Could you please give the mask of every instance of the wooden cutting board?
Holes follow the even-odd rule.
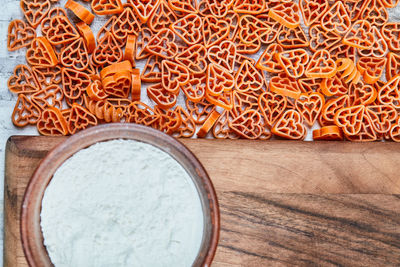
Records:
[[[400,144],[390,143],[359,144],[344,142],[316,142],[260,141],[180,140],[193,151],[204,165],[213,181],[220,201],[221,217],[221,235],[219,245],[213,266],[332,266],[336,265],[357,266],[400,266]],[[8,140],[6,152],[5,195],[4,266],[19,267],[27,266],[21,246],[19,228],[20,207],[25,188],[35,168],[48,151],[65,138],[13,136]]]

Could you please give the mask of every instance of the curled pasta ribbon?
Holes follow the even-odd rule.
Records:
[[[207,134],[212,128],[220,116],[220,114],[218,111],[214,110],[214,111],[210,113],[208,117],[203,124],[197,133],[197,137],[202,138],[206,136]]]
[[[336,61],[337,69],[337,71],[345,82],[346,83],[353,83],[355,84],[359,82],[361,78],[361,74],[360,73],[357,69],[354,63],[351,59],[345,58],[341,58]]]
[[[286,139],[297,140],[302,140],[305,138],[307,130],[303,124],[303,120],[299,112],[293,109],[289,109],[284,113],[276,123],[272,129],[271,132],[277,136],[282,137]]]
[[[341,130],[338,126],[332,125],[328,126],[324,126],[319,129],[314,130],[313,133],[313,140],[322,141],[339,141],[343,140],[343,134]]]
[[[135,58],[135,54],[136,36],[132,34],[130,36],[129,34],[127,38],[126,45],[124,55],[124,60],[128,60],[134,68],[136,65]]]
[[[85,104],[85,105],[90,112],[96,116],[98,120],[103,120],[108,123],[110,122],[117,123],[115,122],[120,122],[124,115],[124,111],[123,108],[112,105],[106,100],[99,101],[95,101],[85,96],[84,100]]]
[[[90,25],[94,19],[95,17],[92,13],[80,4],[72,0],[68,0],[65,5],[65,9],[66,8],[72,11],[79,19],[83,21],[87,24]]]
[[[93,33],[90,27],[83,21],[76,24],[77,29],[83,39],[87,49],[88,53],[91,54],[94,50],[96,46],[96,41]]]
[[[95,101],[98,101],[106,99],[108,96],[104,91],[100,80],[96,80],[92,82],[88,88],[87,86],[86,92],[87,94],[90,98],[91,99]]]
[[[387,60],[386,58],[366,57],[361,57],[357,63],[357,68],[363,77],[365,82],[369,84],[373,84],[377,82],[383,74],[384,70]]]
[[[140,101],[141,95],[141,85],[140,70],[138,69],[133,69],[132,72],[131,92],[132,97],[132,101]]]
[[[31,43],[36,37],[36,32],[34,28],[27,26],[25,22],[21,20],[15,20],[11,21],[8,27],[7,43],[7,47],[9,51],[15,51],[21,48],[29,46]]]

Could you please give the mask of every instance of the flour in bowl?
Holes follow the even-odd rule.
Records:
[[[96,144],[78,152],[60,166],[47,188],[42,202],[41,225],[45,244],[51,260],[56,267],[71,266],[75,267],[144,266],[191,266],[197,256],[201,245],[203,233],[203,214],[200,199],[196,188],[189,175],[181,165],[168,154],[151,145],[131,140],[114,140]]]

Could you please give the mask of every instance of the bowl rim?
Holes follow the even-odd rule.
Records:
[[[167,153],[181,164],[193,180],[195,176],[201,179],[201,185],[207,194],[207,199],[210,204],[205,207],[202,199],[202,209],[208,209],[211,222],[211,237],[208,243],[202,243],[198,254],[195,261],[196,266],[210,266],[215,255],[218,244],[220,231],[220,214],[218,201],[216,192],[212,182],[207,172],[202,164],[194,154],[183,144],[175,138],[155,129],[145,126],[135,124],[113,123],[89,128],[71,136],[50,150],[46,156],[41,161],[32,176],[26,188],[23,198],[21,210],[20,232],[23,250],[29,266],[46,266],[40,258],[40,249],[33,245],[38,237],[43,241],[42,231],[37,232],[35,229],[32,235],[28,224],[34,220],[35,208],[35,199],[41,204],[45,190],[53,177],[55,170],[63,164],[65,160],[69,158],[75,153],[96,143],[119,139],[135,140],[150,144]],[[171,147],[176,153],[180,153],[194,169],[195,173],[189,171],[179,159],[171,153]],[[43,195],[35,198],[35,194],[40,192],[39,186],[44,186]],[[63,156],[64,159],[59,163],[51,163],[59,156]],[[150,140],[140,140],[146,136],[162,143],[158,144]],[[208,251],[202,257],[200,254],[205,244]],[[43,173],[51,176],[46,180],[41,179]],[[56,165],[54,171],[48,171],[48,166]],[[81,140],[93,137],[93,140],[82,143]],[[42,241],[43,248],[46,252],[46,256],[49,257],[46,249]],[[203,192],[198,192],[200,199]],[[77,148],[71,149],[75,144]],[[206,234],[205,232],[203,236],[203,241]],[[40,228],[40,221],[39,219],[39,230]],[[195,186],[199,190],[198,185]]]

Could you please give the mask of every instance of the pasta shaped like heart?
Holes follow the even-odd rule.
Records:
[[[46,37],[52,45],[60,45],[69,43],[79,38],[80,36],[76,29],[73,26],[67,17],[62,15],[58,15],[51,18],[50,17],[48,28],[46,32]]]
[[[79,131],[87,128],[91,126],[96,126],[97,124],[97,118],[87,110],[78,104],[74,103],[72,106],[67,122],[68,126],[68,130],[70,134],[74,134]]]
[[[36,28],[46,16],[50,9],[51,5],[50,1],[48,0],[21,0],[21,1],[20,5],[25,17],[30,25],[34,28]]]
[[[301,95],[297,100],[296,98],[295,106],[297,110],[298,111],[299,111],[303,118],[310,127],[312,126],[320,115],[323,107],[325,103],[325,100],[324,96],[319,93],[315,92],[313,92],[309,94],[305,94]]]
[[[347,135],[355,135],[359,133],[360,132],[365,110],[365,106],[363,105],[360,105],[356,106],[352,106],[347,108],[343,108],[339,110],[336,114],[334,118],[334,121],[337,126],[342,128],[343,132]]]
[[[14,20],[9,23],[8,29],[7,46],[9,51],[15,51],[21,48],[29,46],[31,43],[36,37],[36,30],[31,27],[27,26],[25,22],[21,20]]]
[[[299,112],[295,110],[291,109],[285,112],[276,123],[274,127],[272,128],[271,132],[276,135],[287,139],[296,140],[303,140],[306,135],[306,129],[303,124],[303,120]]]
[[[37,124],[37,127],[40,134],[47,136],[60,136],[67,135],[68,133],[68,126],[66,121],[60,110],[56,108],[50,107],[51,108],[47,108],[43,111],[42,112],[41,117]]]
[[[248,110],[237,117],[230,122],[229,123],[229,127],[237,134],[244,138],[249,139],[258,139],[261,135],[263,133],[261,116],[259,112],[255,110]]]
[[[201,18],[201,17],[195,14],[188,14],[188,15],[178,20],[172,24],[170,25],[170,29],[183,40],[186,44],[191,45],[193,45],[200,42],[202,38],[202,32],[203,22]]]
[[[187,67],[193,75],[194,74],[198,74],[196,75],[204,74],[207,68],[208,63],[207,62],[206,58],[207,52],[206,48],[204,46],[200,44],[196,44],[186,49],[180,53],[176,56],[175,60],[182,65]]]
[[[14,71],[13,75],[9,78],[8,83],[8,87],[11,92],[19,94],[20,93],[26,93],[24,94],[35,92],[40,90],[41,88],[34,74],[30,68],[28,66],[24,65],[17,65],[14,70]]]
[[[51,67],[56,66],[58,62],[56,54],[54,52],[53,48],[46,38],[44,37],[38,37],[32,41],[31,45],[28,50],[27,49],[26,56],[27,62],[31,65],[36,66],[47,67]]]
[[[220,95],[222,92],[226,91],[230,91],[234,87],[235,81],[234,77],[224,68],[218,65],[212,63],[208,65],[207,88],[207,93],[211,95],[216,96]]]
[[[223,67],[227,69],[229,72],[233,72],[234,70],[235,63],[236,59],[236,48],[234,43],[230,41],[224,41],[219,44],[220,45],[213,46],[208,49],[207,57],[210,61],[210,62]]]
[[[258,102],[259,108],[261,111],[263,116],[266,123],[271,128],[274,124],[279,118],[285,110],[287,106],[287,98],[281,95],[270,92],[265,92],[259,96]]]
[[[23,127],[29,124],[36,124],[37,122],[40,118],[41,114],[41,110],[29,99],[24,94],[20,94],[18,97],[17,101],[12,114],[12,121],[15,126],[19,127]]]
[[[337,71],[336,69],[337,67],[335,62],[331,57],[328,51],[324,50],[317,50],[319,51],[315,52],[310,61],[305,71],[305,75],[310,78],[331,78],[335,76]]]
[[[286,51],[276,54],[276,58],[287,74],[288,75],[292,78],[298,78],[302,76],[303,75],[307,65],[309,61],[309,56],[307,52],[303,49],[296,49],[292,50]]]
[[[204,17],[202,30],[204,43],[206,48],[208,48],[219,43],[225,39],[226,39],[229,34],[230,27],[227,21],[226,21],[222,19],[218,19],[210,15],[209,16]]]
[[[87,69],[89,65],[89,54],[88,54],[86,46],[82,38],[79,38],[64,49],[61,55],[61,62],[65,67],[72,68],[79,71],[83,71]]]
[[[183,86],[189,83],[190,78],[190,74],[188,68],[175,62],[167,60],[162,61],[162,79],[161,81],[164,88],[169,92],[173,94],[178,94],[181,86]]]
[[[245,60],[240,66],[236,74],[235,79],[235,88],[240,92],[244,92],[253,91],[255,92],[259,90],[263,87],[264,83],[264,79],[260,72],[255,68],[253,64],[249,63],[251,62],[247,60]]]

